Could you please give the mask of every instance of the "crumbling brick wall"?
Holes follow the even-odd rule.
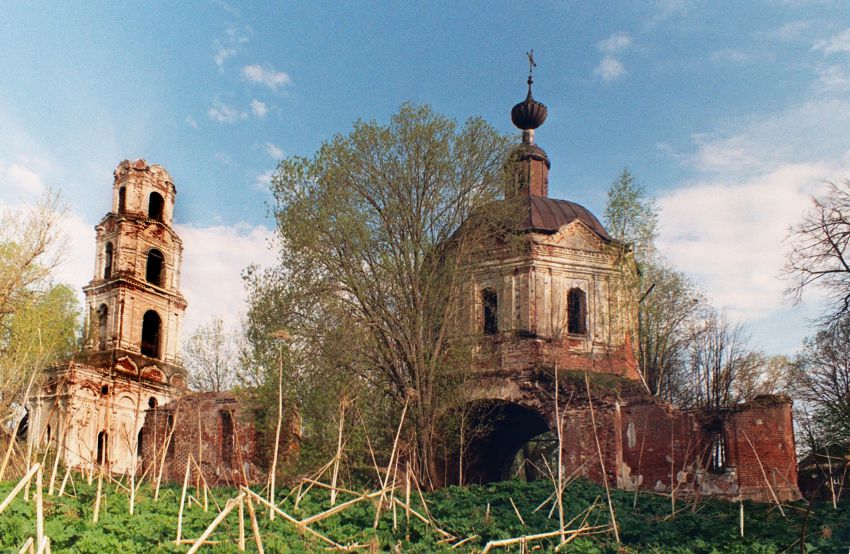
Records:
[[[182,482],[190,456],[201,468],[208,485],[231,485],[261,482],[265,477],[270,455],[262,446],[253,411],[249,409],[231,392],[219,393],[208,392],[188,394],[176,401],[149,411],[142,432],[143,471],[158,474],[161,462],[164,481]],[[297,453],[297,438],[288,425],[281,437],[282,459]],[[173,432],[170,443],[165,447],[172,428]],[[165,452],[163,463],[163,447]]]

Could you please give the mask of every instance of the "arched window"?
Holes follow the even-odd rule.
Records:
[[[152,219],[159,221],[163,221],[163,215],[164,199],[158,192],[151,192],[149,199],[149,203],[148,216]]]
[[[119,187],[118,196],[118,213],[123,214],[126,210],[126,187]]]
[[[145,313],[143,317],[141,340],[141,354],[154,358],[159,358],[161,323],[160,317],[155,311],[151,310]]]
[[[232,465],[233,454],[234,432],[234,428],[232,416],[230,412],[223,411],[220,412],[221,422],[221,460],[224,465]]]
[[[153,409],[157,407],[158,403],[156,398],[151,396],[148,400],[148,405],[150,409]]]
[[[98,310],[98,350],[104,350],[107,348],[108,330],[108,309],[106,304],[101,304]]]
[[[137,436],[137,449],[136,453],[140,458],[143,454],[143,437],[144,439],[143,429],[140,429]]]
[[[568,334],[578,334],[582,335],[587,333],[586,324],[587,311],[586,308],[586,297],[584,291],[578,288],[572,288],[568,294]]]
[[[108,437],[106,431],[101,431],[97,437],[97,455],[96,462],[102,465],[108,462],[108,454],[107,450],[108,444],[107,445]]]
[[[52,430],[50,425],[48,424],[46,427],[46,441],[48,445],[49,445],[51,438]]]
[[[166,423],[165,436],[168,443],[167,449],[166,453],[169,459],[174,456],[175,448],[175,439],[173,435],[172,429],[174,428],[174,414],[168,414],[166,419]]]
[[[158,286],[162,286],[164,279],[163,280],[164,270],[164,256],[158,249],[151,249],[148,253],[146,267],[146,280],[151,283]]]
[[[498,300],[496,291],[491,288],[486,288],[481,291],[481,297],[483,312],[483,331],[485,335],[494,335],[498,333]]]
[[[105,252],[104,267],[103,278],[106,279],[110,278],[112,272],[113,260],[113,246],[111,242],[107,242],[105,246]]]

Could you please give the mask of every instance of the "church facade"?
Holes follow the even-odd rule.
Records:
[[[445,483],[489,482],[513,477],[518,454],[531,440],[561,428],[565,475],[580,475],[621,488],[688,495],[697,494],[768,501],[799,498],[791,400],[780,396],[759,397],[748,403],[717,410],[682,410],[649,395],[640,380],[633,345],[638,329],[638,298],[626,285],[637,270],[629,246],[611,238],[597,218],[579,203],[548,197],[550,161],[545,151],[535,143],[535,130],[546,120],[547,108],[532,97],[530,75],[527,98],[512,109],[512,121],[522,132],[522,140],[508,160],[509,178],[504,200],[519,207],[515,233],[520,247],[506,248],[500,244],[485,246],[468,269],[464,290],[463,329],[475,338],[475,361],[463,401],[473,429],[469,443],[460,446],[464,455],[448,456],[443,466]]]

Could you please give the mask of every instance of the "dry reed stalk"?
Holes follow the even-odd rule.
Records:
[[[236,497],[228,500],[224,508],[206,529],[189,550],[187,554],[192,554],[198,551],[202,545],[209,537],[215,529],[238,504],[245,496],[245,492],[243,491]]]
[[[381,483],[382,492],[386,490],[387,484],[395,462],[398,444],[403,427],[405,417],[409,403],[409,398],[406,398],[395,437],[388,466],[386,475]],[[384,500],[384,497],[382,493],[377,505],[373,528],[377,529]]]
[[[826,477],[829,484],[830,489],[833,508],[835,510],[837,509],[837,505],[836,496],[834,485],[832,477],[832,467],[831,456],[829,451],[829,447],[826,447],[827,462],[827,466],[829,471]]]
[[[558,463],[556,489],[556,498],[559,517],[559,523],[562,534],[560,538],[562,543],[566,537],[564,533],[565,523],[563,500],[563,492],[564,488],[563,481],[563,427],[560,415],[559,396],[560,383],[559,380],[559,368],[556,362],[554,369],[555,377],[554,383],[555,389],[554,399],[555,405],[555,422],[557,434],[558,446],[558,455],[557,459]]]
[[[48,537],[44,537],[41,542],[37,551],[36,550],[36,554],[43,554],[41,553],[50,554],[51,551],[49,539]]]
[[[178,545],[182,537],[183,510],[185,505],[188,482],[191,470],[190,458],[192,458],[191,453],[186,462],[186,468],[185,468],[183,484],[179,506],[177,525],[176,538],[175,540]]]
[[[257,547],[258,554],[264,554],[264,550],[260,532],[256,515],[251,498],[250,496],[246,496],[246,500],[250,517],[252,530],[256,547]]]
[[[605,487],[611,521],[611,525],[614,533],[617,544],[620,544],[620,540],[616,518],[610,493],[607,474],[602,453],[600,441],[598,435],[593,405],[591,396],[591,392],[588,374],[585,371],[585,380],[588,397],[588,402],[590,409],[593,430],[603,478],[603,483]]]
[[[93,523],[96,524],[99,518],[99,513],[102,495],[103,471],[101,465],[101,468],[98,479],[98,483],[95,502],[93,513]]]
[[[275,505],[276,472],[279,452],[279,446],[282,421],[283,404],[282,391],[282,345],[279,345],[278,384],[278,413],[275,437],[275,441],[272,465],[270,477],[269,504]],[[275,516],[274,510],[269,510],[269,519],[273,521]]]
[[[428,525],[438,533],[447,539],[455,539],[458,538],[437,526],[433,520],[420,513],[412,507],[409,507],[409,513],[424,523]],[[400,500],[396,498],[394,501],[397,504],[402,504]]]
[[[303,519],[298,522],[300,526],[306,526],[331,516],[344,510],[351,506],[364,500],[373,498],[385,493],[386,491],[381,490],[359,496],[359,497],[340,504],[320,513]]]
[[[343,434],[345,419],[346,398],[344,394],[340,401],[340,410],[337,449],[333,467],[331,483],[330,503],[333,507],[336,502],[336,498],[337,494],[336,490],[339,467],[342,455],[343,441]]]
[[[309,478],[303,478],[302,482],[310,483],[319,488],[323,488],[328,490],[332,490],[332,486]],[[335,489],[341,493],[352,494],[358,496],[363,493],[346,488],[338,487]]]
[[[405,476],[405,505],[406,519],[409,525],[410,513],[410,494],[411,490],[410,471],[410,465],[408,461]]]
[[[57,447],[56,451],[53,465],[49,482],[48,493],[49,496],[53,496],[55,481],[58,470],[59,457],[59,450],[58,446],[60,441],[57,438]],[[56,426],[59,427],[59,425]]]
[[[783,509],[781,504],[778,499],[773,488],[770,483],[765,471],[759,455],[751,441],[746,432],[742,430],[744,436],[754,453],[756,457],[757,461],[765,482],[779,510],[783,517],[787,517]]]
[[[44,519],[43,496],[43,488],[42,484],[43,474],[42,467],[39,466],[36,476],[36,540],[39,544],[40,551],[45,540],[44,531]]]
[[[246,547],[245,535],[244,516],[244,510],[245,500],[244,496],[239,500],[238,509],[238,515],[239,519],[238,524],[239,531],[238,546],[238,551],[245,551]]]
[[[203,471],[199,463],[192,456],[191,460],[197,471],[204,486],[203,495],[204,495],[203,508],[204,512],[208,512],[208,497],[212,497],[213,502],[218,510],[222,509],[221,508],[217,501],[216,497],[213,495],[208,483],[203,475]]]
[[[641,444],[637,468],[638,476],[638,480],[640,480],[640,471],[642,462],[642,458],[644,451],[645,442],[648,423],[648,415],[644,421],[644,426]],[[637,482],[635,489],[635,493],[633,503],[633,509],[636,509],[637,502],[638,498],[638,494],[640,489],[640,482]]]
[[[562,534],[562,530],[559,530],[531,535],[499,540],[489,541],[481,552],[481,554],[485,554],[495,548],[501,548],[531,541],[555,537]],[[563,530],[564,535],[570,535],[564,542],[573,538],[592,531],[606,529],[610,526],[606,525],[604,526],[595,526],[583,527],[572,530]]]
[[[313,485],[311,482],[306,489],[307,490],[302,490],[302,487],[299,487],[299,492],[296,498],[294,505],[294,509],[297,510],[302,497],[303,499],[312,487]],[[329,460],[322,468],[313,474],[314,478],[310,481],[316,480],[314,482],[318,483],[317,479],[332,465],[333,459]],[[302,485],[305,480],[302,480]]]
[[[61,497],[63,494],[70,475],[71,470],[67,468],[65,476],[63,479],[58,492],[58,497]]]
[[[28,551],[30,554],[34,554],[35,550],[34,549],[34,541],[33,537],[29,537],[23,545],[18,552],[18,554],[23,554]]]
[[[179,404],[174,413],[171,428],[162,447],[154,497],[154,502],[158,501],[162,477],[166,454],[171,442],[173,435],[177,425],[177,418],[179,414]]]
[[[739,504],[739,519],[740,537],[743,538],[744,536],[744,509],[742,500]]]
[[[450,547],[450,550],[453,550],[466,543],[470,541],[475,539],[480,538],[480,535],[476,534],[469,537],[465,538],[458,542],[454,544]]]
[[[511,504],[516,515],[521,523],[525,528],[526,524],[512,498],[513,497],[509,497],[510,504]]]
[[[2,465],[0,465],[0,481],[2,481],[4,477],[15,442],[13,432],[10,437],[3,460]],[[31,375],[27,388],[25,390],[22,405],[26,405],[33,382],[37,373],[34,371]],[[15,431],[17,431],[20,424],[15,426]]]
[[[367,429],[359,410],[358,411],[355,404],[355,409],[357,412],[358,420],[362,427],[371,459],[379,481],[381,480],[381,472],[379,468]]]
[[[246,487],[242,486],[241,489],[244,493],[248,494],[268,508],[273,510],[279,515],[296,526],[299,530],[303,530],[325,542],[335,548],[341,550],[345,550],[345,548],[331,539],[309,527],[301,525],[299,521],[282,510],[278,507],[269,503],[266,499],[260,496]]]
[[[29,483],[32,478],[40,469],[40,464],[36,463],[22,478],[14,488],[10,492],[0,505],[0,513],[2,513],[5,509],[22,489]]]

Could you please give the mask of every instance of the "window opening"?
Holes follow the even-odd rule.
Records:
[[[727,467],[726,450],[726,445],[723,433],[715,433],[712,438],[709,454],[708,469],[711,473],[723,473]]]
[[[122,186],[119,188],[118,197],[118,213],[123,214],[126,209],[126,188]]]
[[[586,308],[586,297],[584,291],[578,288],[572,288],[568,294],[568,334],[586,334],[586,319],[587,315]]]
[[[146,280],[151,283],[157,286],[162,286],[164,269],[164,256],[158,249],[151,249],[148,253],[146,267]]]
[[[483,331],[485,335],[494,335],[498,333],[498,300],[496,290],[488,288],[482,290],[481,295],[483,310]]]
[[[98,350],[104,350],[107,348],[108,318],[108,307],[102,303],[98,309]]]
[[[107,444],[108,436],[105,431],[101,431],[97,437],[97,457],[96,459],[97,463],[102,465],[106,463],[108,460]]]
[[[157,407],[158,403],[156,398],[154,397],[150,397],[148,401],[148,407],[152,409]]]
[[[172,431],[174,424],[174,418],[173,414],[168,414],[166,421],[166,425],[165,436],[167,441],[168,439],[167,455],[170,459],[174,456],[175,448],[175,442]]]
[[[228,465],[232,464],[233,455],[234,429],[232,416],[230,412],[220,412],[221,422],[221,459],[223,464]]]
[[[110,278],[112,272],[113,260],[113,246],[111,242],[107,242],[105,246],[105,256],[103,278],[106,279]]]
[[[151,310],[144,314],[142,326],[141,347],[141,353],[146,356],[157,358],[159,357],[161,320],[158,314],[155,311]]]
[[[141,457],[143,454],[143,442],[144,438],[143,429],[140,429],[137,436],[137,451],[136,449],[137,456]]]
[[[163,221],[163,213],[164,201],[162,196],[156,192],[151,192],[149,199],[149,205],[148,214],[150,218],[159,221]]]

